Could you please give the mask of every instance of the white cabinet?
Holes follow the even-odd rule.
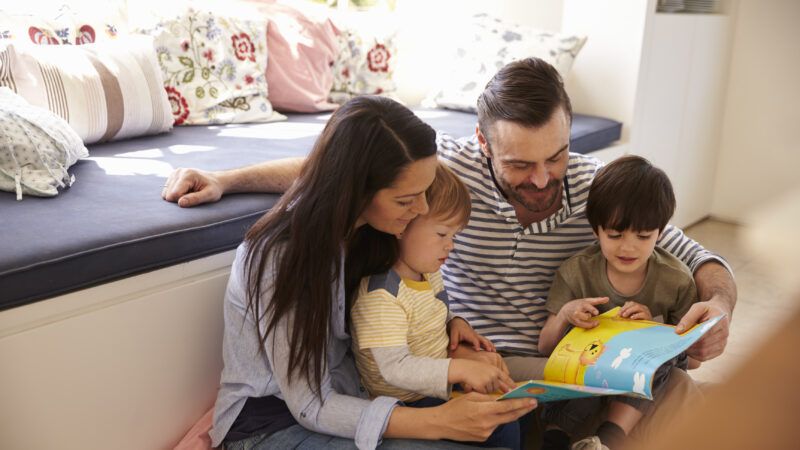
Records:
[[[713,194],[716,159],[719,152],[720,138],[730,52],[730,16],[721,14],[674,14],[649,12],[644,35],[644,41],[630,136],[629,152],[646,157],[666,172],[672,181],[678,204],[672,223],[684,227],[703,218],[710,213]]]
[[[678,204],[672,223],[684,228],[710,214],[728,71],[735,0],[720,1],[722,14],[656,13],[656,0],[646,2],[611,0],[565,0],[562,31],[587,34],[589,40],[577,59],[567,83],[575,111],[607,116],[623,122],[622,147],[625,153],[642,155],[664,170],[672,181]]]

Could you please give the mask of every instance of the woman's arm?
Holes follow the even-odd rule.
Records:
[[[449,401],[442,405],[430,408],[420,408],[398,407],[393,411],[384,434],[385,438],[408,438],[438,440],[443,439],[462,441],[486,441],[497,426],[514,421],[531,411],[537,406],[536,399],[515,399],[496,401],[495,397],[474,392]]]
[[[397,399],[386,397],[378,397],[372,401],[337,392],[333,386],[333,377],[327,368],[323,371],[322,383],[318,389],[310,387],[307,378],[298,372],[288,374],[289,346],[288,337],[290,318],[286,317],[277,324],[268,336],[264,347],[271,365],[274,379],[278,383],[280,395],[299,424],[312,431],[353,439],[359,448],[373,448],[378,445],[391,413],[397,404]],[[332,340],[330,345],[347,345],[340,341]],[[353,378],[358,375],[353,371]]]

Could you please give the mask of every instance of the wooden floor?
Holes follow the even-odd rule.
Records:
[[[736,367],[747,362],[749,356],[763,344],[786,318],[798,308],[798,296],[791,294],[789,286],[764,265],[748,244],[747,230],[744,226],[731,224],[709,219],[687,228],[685,233],[707,248],[723,256],[733,268],[738,290],[738,299],[732,320],[728,344],[722,356],[705,363],[699,368],[690,372],[693,378],[700,383],[717,382],[725,380]]]

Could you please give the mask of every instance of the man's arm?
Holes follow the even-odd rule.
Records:
[[[693,275],[697,286],[699,301],[693,305],[680,321],[676,328],[676,332],[683,333],[692,326],[696,324],[722,314],[727,316],[691,347],[687,351],[688,356],[699,361],[706,361],[714,358],[722,354],[727,343],[730,323],[737,296],[736,286],[732,276],[725,266],[715,261],[709,261],[699,266]]]
[[[182,207],[190,207],[205,203],[218,201],[225,194],[241,192],[270,192],[281,193],[287,190],[299,175],[305,158],[288,158],[279,160],[269,161],[254,165],[230,170],[212,172],[195,169],[177,169],[170,174],[162,192],[162,198],[171,202],[176,202]]]

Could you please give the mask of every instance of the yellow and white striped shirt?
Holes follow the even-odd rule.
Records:
[[[356,364],[364,384],[371,396],[391,396],[407,402],[419,400],[423,395],[390,385],[383,377],[370,349],[407,346],[413,356],[446,359],[449,340],[446,327],[448,318],[447,298],[440,273],[424,274],[425,281],[402,280],[397,273],[391,270],[386,273],[364,278],[361,283],[355,303],[351,312],[351,331]],[[420,374],[407,374],[416,378]]]

